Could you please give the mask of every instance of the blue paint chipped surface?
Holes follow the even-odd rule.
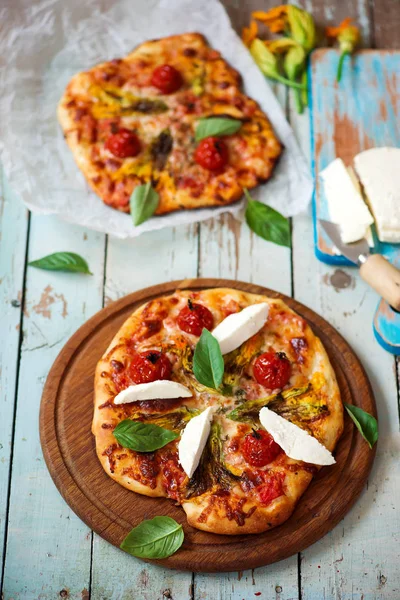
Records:
[[[316,220],[320,218],[329,219],[329,212],[322,184],[318,177],[319,172],[338,156],[347,164],[351,164],[353,156],[360,151],[373,147],[386,146],[400,147],[400,52],[367,50],[359,52],[346,60],[341,82],[337,84],[335,79],[339,53],[334,50],[318,50],[312,54],[312,106],[310,113],[314,139],[312,162],[313,173],[317,181],[315,194],[313,199],[316,248],[317,257],[328,264],[351,265],[348,260],[335,254],[330,241],[324,232],[319,230]],[[375,250],[390,258],[399,251],[398,246],[391,244],[380,244]]]

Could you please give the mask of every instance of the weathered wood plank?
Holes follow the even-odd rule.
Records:
[[[197,273],[198,241],[198,225],[188,227],[172,228],[148,234],[132,240],[109,239],[107,255],[105,290],[105,301],[109,302],[136,290],[169,280],[194,277]],[[192,597],[192,573],[179,573],[146,564],[113,547],[98,536],[94,534],[93,552],[91,600],[111,599],[116,600],[129,600],[136,598],[143,600],[165,599],[186,600]]]
[[[9,491],[10,457],[11,459],[15,395],[20,339],[20,324],[22,309],[22,298],[28,217],[26,209],[15,198],[7,188],[7,184],[1,173],[0,200],[0,337],[1,341],[0,350],[0,508],[0,565],[3,565],[3,554],[6,529],[6,520]],[[0,569],[0,591],[2,584],[2,569]]]
[[[8,531],[3,591],[5,599],[22,600],[49,600],[67,593],[69,598],[82,600],[88,588],[90,571],[90,531],[73,513],[65,503],[50,478],[41,453],[37,421],[42,388],[49,369],[58,352],[71,334],[96,311],[101,307],[103,278],[104,236],[63,223],[54,218],[31,216],[29,255],[30,260],[58,250],[72,250],[81,254],[87,259],[94,274],[92,277],[75,274],[57,273],[28,268],[23,323],[23,338],[19,376]],[[80,400],[71,398],[71,402]]]
[[[399,49],[400,18],[400,8],[399,3],[395,0],[374,0],[372,13],[373,17],[373,45],[377,48],[388,48]]]
[[[357,352],[369,375],[375,392],[378,406],[380,433],[377,458],[366,489],[354,507],[341,523],[318,543],[303,552],[301,558],[301,591],[303,600],[315,600],[335,598],[362,598],[366,600],[393,600],[400,595],[397,568],[399,554],[397,533],[400,529],[399,518],[394,509],[394,500],[400,492],[400,479],[395,460],[396,450],[399,446],[397,401],[393,358],[379,347],[372,333],[372,318],[378,299],[376,294],[364,284],[356,270],[351,268],[335,269],[319,262],[315,258],[312,243],[312,219],[301,217],[294,219],[293,236],[294,296],[321,314],[343,334]],[[317,133],[327,152],[325,141],[331,140],[332,134],[326,131],[330,121],[324,114],[332,103],[328,102],[322,105],[319,113],[314,118],[314,129],[319,124]],[[307,116],[297,117],[292,106],[291,121],[300,140],[303,140],[303,149],[307,152]],[[329,150],[333,159],[334,148]]]
[[[200,242],[199,275],[206,277],[221,277],[256,282],[291,296],[291,253],[289,249],[269,243],[252,233],[245,222],[241,223],[226,214],[217,220],[211,220],[200,225]],[[261,592],[264,597],[280,600],[298,599],[298,580],[297,555],[284,561],[267,567],[241,573],[215,574],[195,574],[195,598],[208,598],[236,600],[253,597],[255,593]],[[284,107],[286,100],[286,90],[282,87],[277,87],[275,92]]]
[[[354,0],[350,2],[331,2],[328,0],[300,0],[289,3],[295,4],[308,11],[313,15],[317,26],[321,33],[324,34],[325,27],[330,26],[337,26],[347,17],[351,17],[355,25],[359,26],[361,33],[363,46],[369,47],[371,43],[371,16],[370,3],[366,0]],[[321,45],[325,45],[324,40]]]

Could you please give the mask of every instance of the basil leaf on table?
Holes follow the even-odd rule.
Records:
[[[129,419],[125,419],[118,424],[113,433],[119,444],[124,447],[139,452],[151,452],[160,448],[179,437],[179,435],[172,431],[152,424],[144,423],[137,421],[133,421]]]
[[[136,187],[133,192],[130,198],[130,210],[134,225],[137,226],[147,220],[153,215],[157,208],[159,203],[159,195],[154,189],[149,181],[148,183]]]
[[[184,533],[182,527],[173,519],[167,516],[157,516],[150,520],[145,520],[132,530],[125,538],[119,548],[132,555],[140,558],[151,559],[160,559],[169,557],[177,551],[181,546],[184,540]]]
[[[197,381],[209,388],[218,389],[222,382],[224,371],[224,362],[218,341],[213,336],[208,330],[204,328],[200,338],[195,348],[193,359],[193,371]]]
[[[368,444],[371,449],[376,442],[378,438],[378,427],[377,420],[371,415],[360,408],[355,406],[344,403],[347,412],[351,418],[364,439],[366,440]]]
[[[245,214],[246,221],[251,230],[264,239],[273,243],[287,247],[291,247],[291,237],[289,220],[282,215],[277,211],[271,207],[260,202],[252,199],[247,189],[243,189],[248,201]]]
[[[70,252],[57,252],[52,254],[51,254],[34,261],[29,262],[28,265],[41,269],[46,270],[73,272],[77,272],[92,275],[87,262],[78,254]]]
[[[200,119],[196,128],[195,134],[195,138],[197,142],[207,137],[214,136],[220,136],[231,135],[237,132],[240,128],[242,124],[240,120],[228,118],[215,117],[206,118]]]

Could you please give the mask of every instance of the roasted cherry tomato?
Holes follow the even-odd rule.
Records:
[[[177,318],[178,325],[181,330],[193,335],[200,336],[204,327],[210,331],[213,327],[213,314],[203,305],[194,303],[188,300],[188,305],[181,310]]]
[[[167,64],[163,64],[165,65],[158,66],[153,72],[151,79],[151,84],[155,87],[159,89],[163,94],[170,94],[175,92],[181,87],[183,83],[183,79],[179,71],[172,66]]]
[[[134,157],[141,151],[141,144],[137,135],[132,131],[125,129],[120,129],[117,133],[110,135],[105,142],[105,148],[118,158]]]
[[[253,366],[253,370],[254,376],[258,383],[270,389],[274,389],[283,388],[287,383],[291,374],[291,363],[283,352],[273,353],[275,352],[267,352],[260,355],[256,360]]]
[[[133,356],[129,369],[129,374],[133,382],[137,384],[147,383],[160,380],[170,379],[172,369],[170,361],[165,355],[160,352],[151,350],[146,352],[139,353]]]
[[[281,447],[274,441],[272,437],[267,431],[261,429],[259,430],[254,430],[245,437],[241,449],[243,456],[248,464],[255,467],[262,467],[272,462],[281,451]]]
[[[258,488],[258,492],[260,500],[262,504],[267,505],[275,499],[284,494],[282,482],[281,477],[271,476],[265,479],[265,483]]]
[[[208,170],[215,171],[222,169],[228,163],[228,150],[224,141],[217,137],[209,137],[200,141],[196,149],[194,156],[195,160],[199,165]]]
[[[186,478],[186,475],[179,463],[177,454],[162,461],[161,467],[163,479],[163,488],[166,489],[168,497],[178,501],[179,498],[179,494],[182,488],[182,484]]]

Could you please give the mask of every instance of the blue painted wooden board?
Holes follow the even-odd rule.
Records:
[[[316,183],[313,201],[314,236],[315,252],[318,259],[328,264],[339,265],[352,265],[345,257],[335,254],[332,243],[318,225],[318,218],[329,219],[329,213],[323,186],[318,175],[336,156],[342,158],[346,165],[351,165],[353,157],[359,152],[372,147],[387,146],[400,147],[400,51],[362,50],[352,57],[346,59],[341,83],[336,83],[336,73],[339,55],[338,50],[320,49],[312,54],[310,66],[312,82],[310,115],[312,135],[312,167]],[[383,254],[392,262],[400,250],[400,246],[380,242],[376,239],[374,252]]]

